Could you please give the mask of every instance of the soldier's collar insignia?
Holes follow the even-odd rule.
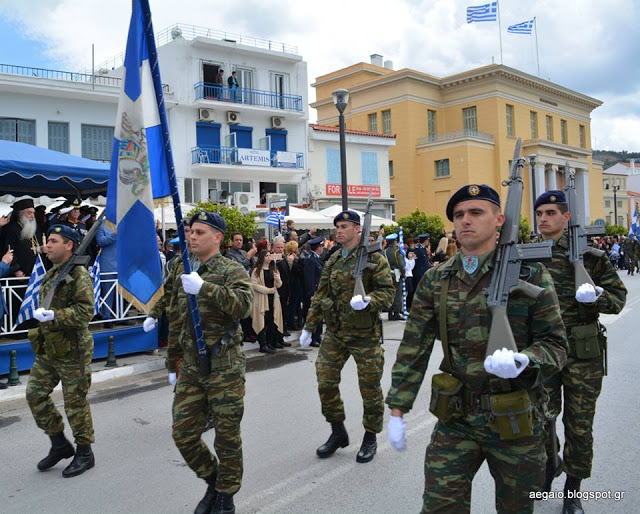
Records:
[[[207,218],[207,216],[205,212],[201,212],[198,217],[201,220],[206,220]]]
[[[476,185],[472,185],[468,187],[468,192],[471,196],[475,196],[479,194],[480,192],[480,190],[478,186]]]
[[[478,256],[463,256],[462,260],[463,268],[467,274],[472,275],[477,269],[479,264],[479,260]]]

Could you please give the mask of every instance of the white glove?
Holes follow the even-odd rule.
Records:
[[[145,333],[147,333],[155,329],[157,324],[157,320],[151,317],[147,317],[143,322],[143,329]]]
[[[595,303],[604,292],[603,288],[596,286],[595,287],[588,283],[585,283],[580,286],[576,292],[575,298],[578,302],[583,303]]]
[[[308,347],[312,341],[312,334],[310,331],[303,329],[299,339],[301,347]]]
[[[354,310],[359,311],[366,309],[370,302],[371,298],[367,296],[362,297],[361,295],[355,295],[350,301],[351,306]]]
[[[168,375],[168,380],[170,385],[173,386],[176,384],[177,378],[176,373],[171,373],[171,371]]]
[[[192,272],[189,274],[182,274],[181,277],[182,282],[184,291],[188,294],[197,295],[199,292],[204,282],[204,281],[197,272]]]
[[[406,421],[404,418],[391,415],[389,419],[388,428],[388,441],[396,451],[401,452],[405,450],[407,445],[406,434]]]
[[[519,353],[515,353],[511,350],[504,348],[501,350],[496,350],[493,355],[487,356],[484,362],[484,367],[487,372],[504,379],[510,379],[515,378],[529,365],[529,359],[525,354]],[[515,363],[520,363],[520,367]]]
[[[41,322],[45,322],[54,320],[55,315],[53,310],[47,310],[43,308],[39,308],[34,311],[34,318]]]

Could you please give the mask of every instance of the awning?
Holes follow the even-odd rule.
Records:
[[[392,220],[380,217],[372,214],[371,219],[371,229],[375,231],[380,229],[381,225],[389,226],[398,224]],[[320,214],[329,217],[333,221],[334,217],[338,215],[342,210],[342,206],[334,204],[317,212]],[[351,209],[358,213],[363,220],[365,212],[354,209]]]
[[[27,195],[33,197],[44,195],[53,196],[64,196],[69,198],[94,196],[106,192],[110,166],[109,163],[100,162],[23,143],[7,141],[0,141],[0,196],[9,193],[15,196]]]

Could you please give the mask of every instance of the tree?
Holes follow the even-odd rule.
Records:
[[[521,214],[520,217],[520,221],[518,235],[519,240],[525,243],[530,243],[531,226],[528,219]]]
[[[232,234],[238,232],[242,234],[245,239],[254,237],[257,231],[257,225],[255,221],[255,213],[251,213],[244,215],[235,207],[230,207],[225,204],[218,204],[209,201],[205,202],[198,202],[194,208],[186,216],[190,217],[201,211],[216,212],[220,214],[227,224],[227,229],[225,234],[224,243],[229,243]]]
[[[610,235],[625,236],[629,233],[629,230],[625,227],[618,225],[612,225],[608,223],[605,225],[605,229],[606,235]]]
[[[428,215],[424,212],[417,209],[406,216],[399,218],[394,225],[388,226],[383,226],[386,235],[397,233],[399,226],[403,227],[404,238],[411,237],[415,239],[418,235],[429,232],[431,236],[431,240],[439,239],[445,232],[444,220],[438,215]]]

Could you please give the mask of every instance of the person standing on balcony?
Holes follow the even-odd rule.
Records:
[[[219,100],[223,100],[223,91],[224,81],[223,83],[224,70],[219,68],[217,76],[216,74],[214,85],[215,83],[215,95],[218,101]]]
[[[237,71],[233,71],[230,77],[228,77],[227,81],[231,94],[231,99],[234,103],[237,102],[237,91],[240,86],[237,77]]]

